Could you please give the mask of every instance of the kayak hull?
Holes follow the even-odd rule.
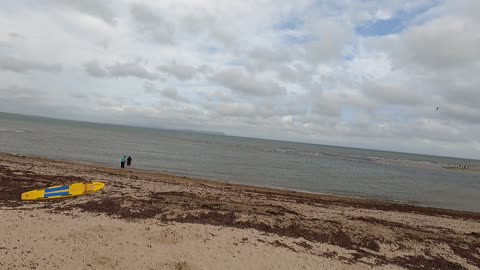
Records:
[[[58,186],[54,186],[43,189],[29,191],[21,194],[21,200],[27,201],[38,200],[46,200],[66,198],[79,196],[84,195],[102,190],[104,188],[105,184],[101,182],[89,182],[87,183],[76,183],[68,185]]]

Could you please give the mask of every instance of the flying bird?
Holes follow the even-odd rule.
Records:
[[[439,109],[439,107],[436,107],[436,111],[440,110]]]

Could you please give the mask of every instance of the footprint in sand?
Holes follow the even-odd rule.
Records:
[[[155,243],[160,244],[177,244],[183,241],[183,236],[174,230],[169,228],[168,228],[158,232],[150,232],[150,233],[146,235],[148,239]]]
[[[183,261],[178,262],[175,267],[175,270],[190,270],[192,269],[188,266],[187,262],[186,262],[182,260]]]
[[[117,267],[118,262],[114,262],[111,258],[104,256],[99,256],[94,259],[94,265],[97,265],[101,267],[102,268],[115,269],[113,268]]]

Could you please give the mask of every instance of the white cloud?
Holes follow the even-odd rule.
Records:
[[[92,1],[49,0],[41,3],[34,1],[13,1],[3,4],[0,14],[0,105],[2,110],[54,116],[63,115],[76,119],[91,120],[93,113],[100,121],[163,127],[211,129],[241,135],[399,150],[411,149],[433,153],[478,156],[473,148],[465,147],[465,140],[471,145],[480,145],[480,125],[478,121],[480,98],[480,64],[479,3],[472,0],[451,1],[405,0],[379,1],[320,1],[306,0],[296,1],[280,0],[223,2],[203,0],[189,1]],[[360,31],[367,25],[375,35],[368,37]]]

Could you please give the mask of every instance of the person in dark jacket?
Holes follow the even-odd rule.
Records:
[[[125,166],[126,156],[123,156],[122,160],[121,158],[121,168],[123,169]]]
[[[132,161],[132,157],[130,156],[128,156],[127,161],[127,166],[130,166]]]

